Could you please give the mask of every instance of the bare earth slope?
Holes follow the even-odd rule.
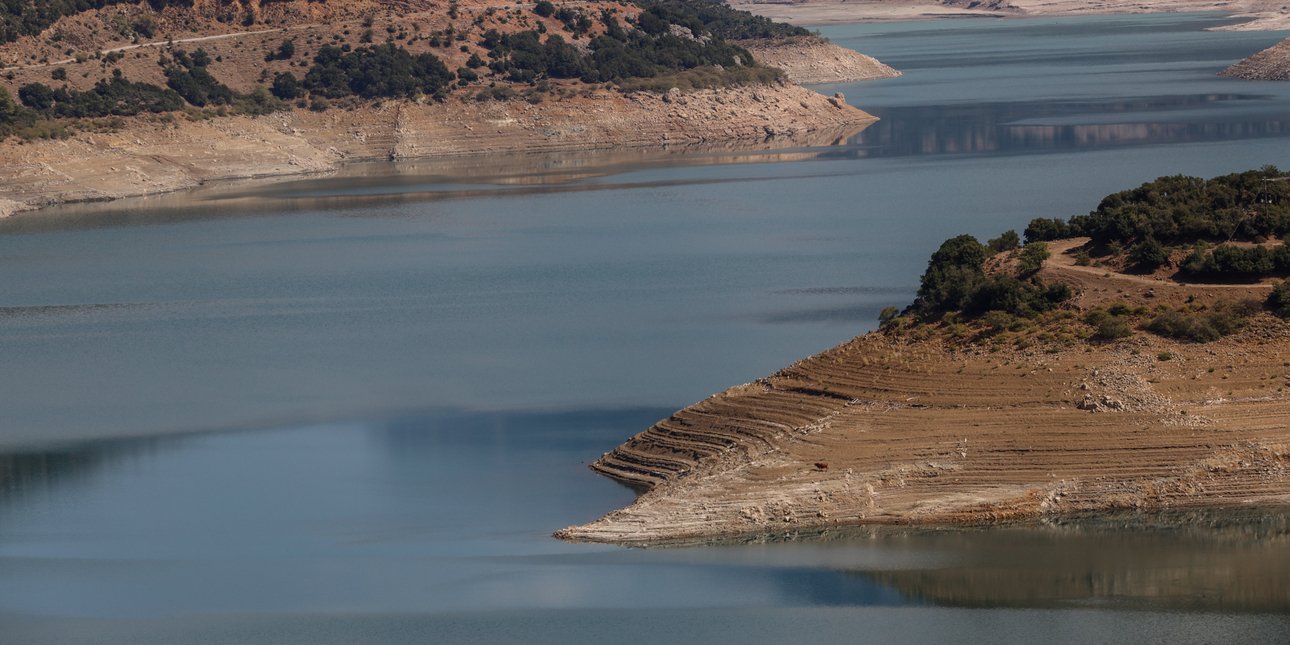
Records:
[[[767,378],[733,388],[677,412],[603,456],[592,468],[627,483],[650,488],[635,503],[592,523],[557,532],[565,539],[633,543],[783,531],[850,524],[974,522],[1121,508],[1156,508],[1290,502],[1290,400],[1284,392],[1290,373],[1290,326],[1264,313],[1240,334],[1206,345],[1183,344],[1141,333],[1122,343],[1020,351],[951,344],[935,337],[917,342],[874,332],[799,362]],[[1088,271],[1056,253],[1043,274],[1073,285],[1081,308],[1121,299],[1137,303],[1266,296],[1267,285],[1199,286]]]
[[[761,87],[698,91],[664,95],[601,90],[586,96],[547,100],[535,105],[523,101],[430,103],[388,102],[379,107],[316,113],[300,110],[257,117],[232,117],[178,124],[140,120],[117,132],[79,134],[67,140],[48,140],[0,146],[0,216],[59,202],[99,200],[158,193],[196,186],[205,181],[327,171],[344,161],[526,151],[543,151],[631,146],[681,145],[730,140],[761,147],[830,143],[862,129],[875,118],[843,102],[790,84]]]

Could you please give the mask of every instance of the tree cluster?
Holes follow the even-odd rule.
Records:
[[[656,5],[642,12],[636,20],[636,29],[624,30],[613,13],[603,12],[601,18],[606,33],[591,40],[587,54],[555,34],[543,40],[539,32],[531,31],[503,34],[491,29],[483,33],[480,43],[489,53],[489,69],[515,82],[531,82],[544,78],[577,78],[589,83],[618,82],[628,79],[650,78],[700,68],[734,68],[753,65],[752,56],[745,50],[709,33],[703,21],[692,12]]]
[[[137,0],[0,0],[0,42],[12,42],[23,36],[38,34],[62,18],[90,10],[118,4],[137,4]],[[169,6],[192,6],[195,0],[147,0],[152,9],[159,11]],[[145,20],[135,22],[141,35],[150,36],[150,33],[143,33],[152,22]]]
[[[380,98],[411,97],[420,94],[435,95],[445,89],[454,77],[441,60],[432,54],[426,53],[414,56],[402,47],[388,43],[370,47],[361,47],[347,53],[337,46],[326,46],[320,49],[301,85],[315,96],[333,99],[356,95],[367,99]],[[284,78],[281,85],[286,88],[291,82]],[[280,85],[275,79],[275,88]]]
[[[945,242],[932,256],[922,278],[913,310],[925,319],[934,319],[948,312],[960,312],[969,316],[977,316],[993,311],[1000,311],[1023,317],[1031,317],[1049,310],[1068,299],[1071,294],[1069,287],[1063,283],[1046,284],[1033,275],[1049,252],[1038,242],[1017,251],[1019,270],[1017,275],[1002,273],[986,275],[985,262],[991,250],[971,235],[960,235]]]
[[[1283,173],[1272,165],[1259,169],[1207,179],[1185,176],[1162,177],[1133,189],[1115,193],[1104,198],[1095,210],[1085,215],[1077,215],[1067,221],[1041,218],[1033,220],[1025,231],[1027,240],[1042,241],[1075,236],[1089,236],[1096,245],[1129,244],[1151,238],[1165,245],[1191,244],[1197,241],[1259,241],[1271,235],[1283,236],[1290,230],[1290,173]]]
[[[207,68],[211,61],[209,55],[201,48],[190,54],[181,50],[176,50],[170,62],[164,64],[168,87],[180,95],[185,101],[197,107],[204,107],[208,105],[231,105],[237,96],[231,89],[214,78],[209,72]]]
[[[100,80],[91,90],[81,91],[64,86],[54,89],[41,83],[35,83],[22,86],[19,90],[19,97],[25,106],[38,116],[74,118],[117,116],[132,116],[143,113],[157,113],[177,110],[183,107],[184,99],[173,90],[146,83],[130,82],[117,73],[109,80]]]
[[[731,40],[792,38],[811,35],[807,29],[788,24],[775,22],[765,17],[732,8],[720,0],[639,0],[635,3],[663,22],[688,27],[693,34],[707,33],[716,38]]]

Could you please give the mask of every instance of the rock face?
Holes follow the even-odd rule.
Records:
[[[1219,75],[1250,80],[1272,80],[1283,81],[1290,80],[1290,38],[1249,57],[1224,70]]]
[[[737,386],[677,412],[598,459],[592,469],[646,491],[635,503],[589,524],[563,529],[556,536],[574,540],[639,543],[789,531],[855,524],[983,522],[1112,509],[1223,506],[1290,501],[1290,323],[1261,313],[1244,332],[1207,345],[1183,344],[1143,333],[1120,343],[1016,349],[951,342],[942,337],[913,340],[877,332],[850,341],[749,384]],[[1082,267],[1048,265],[1044,277],[1072,283],[1080,306],[1100,306],[1126,298],[1134,305],[1161,300],[1266,297],[1268,286],[1154,285],[1155,300],[1146,300],[1138,276],[1084,272]]]
[[[536,105],[520,100],[483,102],[454,100],[444,103],[385,102],[381,107],[316,113],[300,110],[253,118],[239,116],[198,122],[142,117],[113,132],[79,134],[69,139],[0,146],[0,216],[60,202],[98,200],[159,193],[193,187],[205,181],[322,172],[352,160],[457,156],[487,153],[681,145],[725,141],[744,141],[773,146],[815,141],[817,135],[831,139],[859,130],[876,119],[863,111],[795,85],[784,85],[658,94],[593,90],[568,98],[549,98]]]
[[[753,41],[740,43],[762,64],[783,69],[791,81],[804,84],[835,83],[898,77],[902,73],[871,57],[815,37],[806,37],[773,42]]]

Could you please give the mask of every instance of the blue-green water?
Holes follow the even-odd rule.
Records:
[[[1290,85],[1221,79],[1214,72],[1285,34],[1204,32],[1213,16],[1176,15],[1015,21],[982,20],[831,27],[824,33],[905,70],[903,78],[827,88],[884,119],[840,146],[798,151],[802,160],[698,154],[651,159],[591,154],[445,166],[423,163],[359,167],[346,175],[54,211],[0,224],[0,642],[565,642],[598,639],[671,641],[1278,641],[1290,635],[1290,569],[1284,513],[1273,511],[976,531],[867,531],[800,541],[640,551],[553,541],[548,533],[630,502],[633,493],[587,471],[584,464],[671,410],[870,329],[879,309],[908,302],[928,253],[944,238],[963,232],[991,236],[1032,218],[1087,211],[1103,194],[1167,173],[1210,175],[1290,160]]]

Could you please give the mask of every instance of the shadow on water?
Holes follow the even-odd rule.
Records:
[[[56,447],[0,453],[0,510],[33,497],[55,494],[65,494],[79,486],[91,484],[95,476],[109,473],[125,464],[154,459],[170,444],[182,443],[183,437],[139,438],[88,442],[61,447]]]
[[[1079,606],[1122,609],[1282,613],[1290,608],[1290,507],[1256,507],[1233,509],[1120,512],[1050,520],[1043,523],[970,528],[858,527],[750,537],[734,542],[705,542],[703,546],[761,545],[786,551],[779,557],[798,558],[881,586],[913,603],[972,608],[1053,608]],[[882,553],[881,559],[857,552]]]

